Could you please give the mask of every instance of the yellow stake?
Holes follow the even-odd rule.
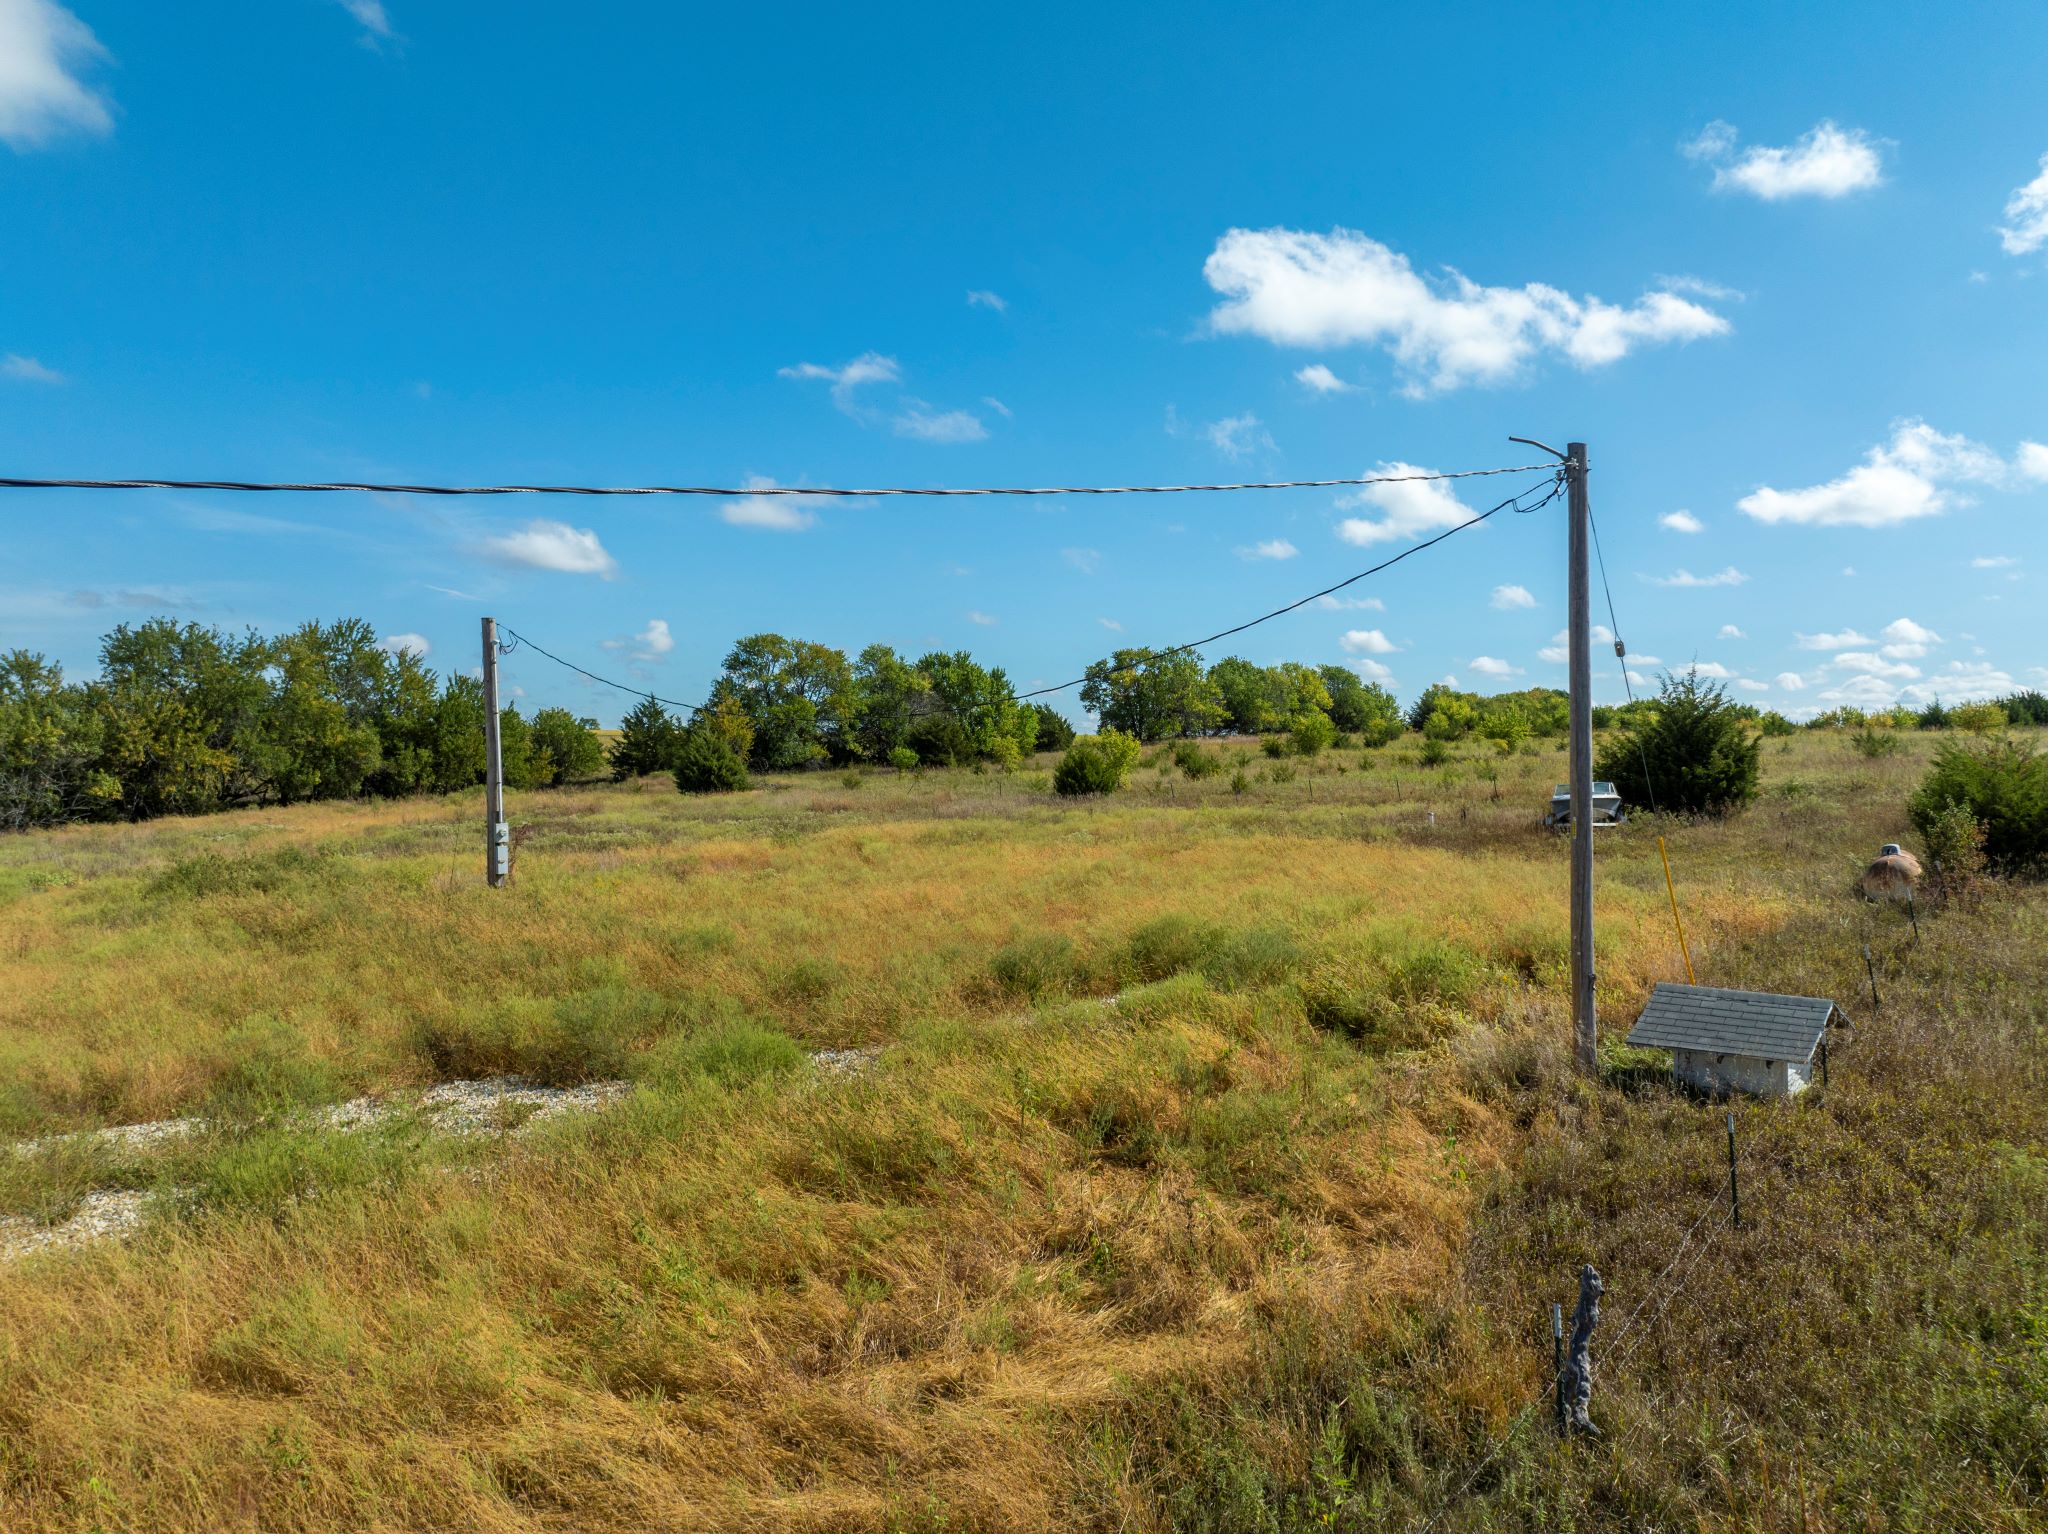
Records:
[[[1664,838],[1660,835],[1657,840],[1663,864],[1674,922],[1687,972],[1689,984],[1697,984],[1678,909]]]

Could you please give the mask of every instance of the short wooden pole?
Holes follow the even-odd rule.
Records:
[[[1553,1336],[1555,1413],[1560,1438],[1569,1436],[1570,1423],[1565,1391],[1564,1366],[1564,1339],[1561,1304],[1554,1303],[1551,1307],[1551,1323]]]
[[[1869,944],[1863,944],[1862,955],[1865,962],[1874,1011],[1881,1010],[1881,1001],[1874,970],[1874,962]]]

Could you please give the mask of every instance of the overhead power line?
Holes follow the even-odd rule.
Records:
[[[450,486],[359,482],[252,482],[227,480],[0,478],[0,489],[176,490],[246,492],[345,492],[448,496],[555,495],[580,496],[684,496],[738,498],[761,496],[861,498],[1166,494],[1347,487],[1427,481],[1441,481],[1529,472],[1547,465],[1526,465],[1466,471],[1400,474],[1292,481],[1153,485],[1034,487],[885,487],[853,488],[781,486],[731,487],[657,485],[630,487],[563,485]]]
[[[1510,508],[1520,515],[1536,512],[1563,492],[1564,476],[1548,466],[1533,466],[1549,470],[1547,480],[1523,490],[1480,513],[1339,582],[1272,611],[1203,638],[1164,649],[1144,652],[1146,661],[1162,659],[1227,638],[1297,610],[1382,571]],[[703,712],[709,706],[665,698],[644,688],[620,683],[561,658],[502,622],[498,627],[515,642],[600,685],[692,713]],[[1084,676],[1057,685],[1017,694],[1018,701],[1047,696],[1079,686],[1088,679]],[[1519,503],[1543,489],[1542,497],[1529,506]]]

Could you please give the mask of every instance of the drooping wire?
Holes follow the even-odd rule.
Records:
[[[1631,706],[1635,703],[1626,654],[1626,646],[1621,634],[1597,527],[1589,496],[1587,500],[1588,520],[1610,617],[1610,631],[1613,635],[1626,695]],[[1647,754],[1640,735],[1631,729],[1642,765],[1645,785],[1653,815],[1659,813]]]
[[[773,496],[858,498],[1097,495],[1137,495],[1350,487],[1422,481],[1442,481],[1530,472],[1546,465],[1525,465],[1476,470],[1268,482],[1046,487],[886,487],[852,488],[783,486],[735,487],[653,485],[649,486],[513,485],[461,486],[357,482],[262,482],[156,479],[0,478],[0,489],[86,489],[109,490],[163,489],[195,491],[332,493],[351,492],[446,496],[552,495],[601,496],[682,496],[745,498]]]
[[[1382,571],[1510,508],[1518,514],[1532,514],[1561,495],[1565,476],[1555,471],[1542,498],[1527,506],[1519,503],[1543,487],[1543,483],[1526,489],[1475,516],[1343,580],[1286,605],[1206,637],[1165,649],[1144,652],[1145,663],[1196,649],[1220,639],[1230,637],[1297,610]],[[522,643],[544,657],[600,685],[692,713],[704,712],[710,705],[686,703],[660,696],[646,689],[619,683],[561,658],[501,622],[499,629],[517,644]],[[1047,696],[1082,685],[1087,679],[1086,675],[1060,684],[1017,694],[1016,702]]]

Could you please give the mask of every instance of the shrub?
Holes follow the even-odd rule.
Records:
[[[547,786],[557,786],[565,782],[586,780],[598,776],[605,768],[604,750],[596,735],[576,716],[561,708],[549,708],[537,712],[529,726],[532,748],[537,757],[544,752],[548,763],[545,780]]]
[[[1246,792],[1249,786],[1249,778],[1242,768],[1238,768],[1233,772],[1230,787],[1233,794],[1241,795]]]
[[[1762,736],[1769,738],[1780,738],[1792,736],[1797,733],[1797,726],[1782,714],[1774,710],[1768,710],[1760,715],[1757,722]]]
[[[1439,767],[1449,762],[1453,756],[1447,741],[1433,736],[1425,739],[1418,756],[1419,763],[1426,767]]]
[[[1901,742],[1894,730],[1867,725],[1850,736],[1852,747],[1861,756],[1874,759],[1894,755],[1901,749]]]
[[[1985,832],[1967,805],[1951,800],[1928,816],[1921,831],[1929,862],[1927,892],[1942,903],[1963,903],[1972,895],[1985,867]]]
[[[1139,743],[1134,737],[1112,729],[1095,736],[1080,736],[1070,745],[1054,773],[1054,789],[1063,796],[1112,793],[1119,788],[1140,754]]]
[[[1174,764],[1191,780],[1199,780],[1222,772],[1225,764],[1220,756],[1202,750],[1195,742],[1183,740],[1174,746],[1172,755]]]
[[[1916,727],[1923,730],[1937,730],[1947,728],[1950,723],[1948,711],[1937,698],[1923,707],[1916,717]]]
[[[2048,757],[2041,756],[2029,741],[2006,740],[1968,745],[1957,741],[1944,745],[1909,808],[1913,823],[1926,838],[1951,806],[1960,805],[1983,830],[1983,853],[1991,866],[2003,872],[2038,874],[2048,868]]]
[[[679,791],[687,793],[729,792],[747,790],[751,785],[745,763],[728,744],[707,732],[693,729],[689,731],[677,755],[674,777]]]
[[[1295,754],[1305,757],[1313,757],[1331,745],[1336,737],[1336,728],[1328,715],[1316,710],[1307,710],[1295,716],[1289,726],[1289,740]]]
[[[918,755],[915,751],[905,746],[897,746],[888,753],[889,764],[900,772],[914,771],[921,765]]]
[[[1035,750],[1063,751],[1074,742],[1076,732],[1071,724],[1060,712],[1048,705],[1040,703],[1033,705],[1031,710],[1037,720],[1037,733],[1035,739]]]
[[[1979,702],[1959,706],[1949,711],[1949,720],[1954,726],[1976,734],[1985,734],[2003,727],[2009,722],[2004,708],[1997,703]]]
[[[2048,725],[2048,697],[2036,690],[2031,689],[2015,693],[1999,701],[2010,722],[2015,725],[2041,726]]]
[[[1653,718],[1627,723],[1601,750],[1596,769],[1598,777],[1613,781],[1626,802],[1694,815],[1723,815],[1752,801],[1757,793],[1761,744],[1721,687],[1702,680],[1694,669],[1681,676],[1666,674],[1660,690],[1659,706]]]
[[[923,766],[951,766],[965,763],[975,756],[974,744],[966,728],[957,720],[949,716],[931,715],[917,721],[909,730],[908,743]]]

